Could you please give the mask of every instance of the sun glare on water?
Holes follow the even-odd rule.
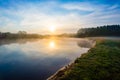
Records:
[[[51,53],[48,54],[50,55],[56,55],[56,51],[58,48],[56,41],[57,40],[50,40],[48,43],[48,49]]]
[[[49,44],[50,48],[55,48],[55,42],[54,41],[50,41]]]

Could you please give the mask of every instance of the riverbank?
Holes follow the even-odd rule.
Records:
[[[91,48],[86,54],[84,54],[79,58],[75,60],[75,62],[67,66],[60,70],[54,75],[47,80],[119,80],[120,72],[120,61],[119,63],[120,59],[120,41],[112,40],[113,41],[109,40],[97,40],[97,42],[95,46],[96,47]]]

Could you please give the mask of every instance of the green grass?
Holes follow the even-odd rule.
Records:
[[[120,80],[120,41],[109,41],[104,40],[102,41],[97,41],[96,46],[88,51],[86,54],[84,54],[79,58],[75,60],[75,63],[71,69],[65,72],[63,76],[58,78],[58,80],[60,79],[61,80]]]

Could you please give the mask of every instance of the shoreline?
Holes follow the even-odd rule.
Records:
[[[59,70],[54,73],[54,74],[47,78],[47,80],[58,80],[60,79],[57,79],[59,75],[59,77],[60,77],[64,75],[64,72],[70,69],[74,66],[75,62],[75,61],[77,58],[75,60],[71,62],[67,65],[62,67],[63,68],[57,69]],[[89,49],[86,53],[92,48],[93,48],[96,44],[96,41],[92,43],[94,44],[91,46],[91,48],[89,48]],[[82,55],[79,57],[80,58]],[[85,54],[84,52],[83,54]],[[94,41],[94,40],[93,39],[93,41]]]
[[[93,48],[89,49],[87,53],[82,55],[73,62],[75,63],[73,63],[69,66],[65,68],[60,71],[60,70],[54,75],[53,75],[46,80],[85,80],[83,79],[88,80],[119,80],[120,76],[120,62],[119,64],[120,58],[120,40],[96,40],[96,44]]]
[[[47,78],[47,80],[57,80],[55,79],[59,76],[57,75],[61,76],[64,75],[64,72],[70,69],[71,69],[71,68],[74,64],[74,62],[73,62],[69,64],[65,66],[64,66],[54,73],[54,74]]]

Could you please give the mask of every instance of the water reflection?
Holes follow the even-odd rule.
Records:
[[[54,40],[51,40],[49,43],[49,47],[53,49],[56,47],[56,44]]]
[[[78,41],[77,40],[77,44],[79,47],[90,48],[94,46],[95,42],[94,40],[82,39]]]
[[[54,73],[59,69],[65,65],[66,65],[72,61],[77,57],[78,57],[83,53],[87,52],[88,48],[80,47],[77,45],[75,44],[80,40],[72,39],[40,39],[36,40],[29,39],[31,40],[24,39],[22,40],[0,40],[0,76],[0,80],[44,80]]]
[[[40,40],[38,39],[0,39],[0,46],[5,45],[9,45],[14,43],[21,44],[26,44],[28,42],[32,42]]]

